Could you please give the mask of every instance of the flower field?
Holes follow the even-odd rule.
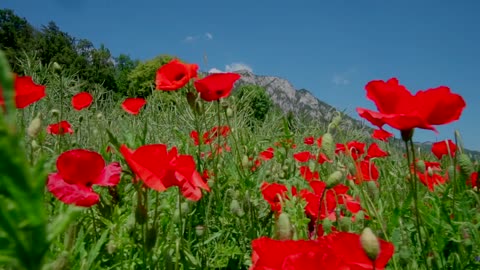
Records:
[[[337,113],[327,125],[288,118],[278,111],[270,111],[262,121],[253,118],[251,108],[242,105],[249,95],[235,95],[234,87],[241,75],[234,73],[201,74],[199,65],[174,59],[159,67],[154,78],[155,88],[148,97],[126,97],[119,100],[103,88],[87,89],[76,79],[63,73],[61,67],[37,65],[22,75],[12,73],[4,54],[0,53],[0,269],[328,269],[349,270],[372,269],[480,269],[480,199],[477,162],[464,152],[459,133],[451,134],[451,139],[434,143],[428,152],[414,144],[416,128],[436,132],[436,127],[457,121],[467,105],[462,97],[446,86],[411,92],[395,78],[365,82],[364,96],[375,104],[377,111],[361,108],[355,109],[375,130],[368,136],[342,127],[342,113]],[[385,125],[395,129],[396,135],[384,130]]]

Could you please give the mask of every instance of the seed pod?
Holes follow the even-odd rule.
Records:
[[[250,164],[248,156],[244,155],[242,158],[241,163],[244,168],[250,167],[249,166]]]
[[[376,260],[380,251],[380,243],[378,239],[369,227],[366,227],[362,232],[361,237],[360,235],[360,240],[362,247],[366,254],[372,262]]]
[[[196,235],[200,237],[204,235],[205,231],[205,226],[201,225],[197,225],[195,228],[195,231]]]
[[[291,240],[293,236],[293,230],[289,217],[287,213],[281,213],[278,217],[276,221],[276,238],[279,240]]]

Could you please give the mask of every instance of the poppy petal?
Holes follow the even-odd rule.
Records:
[[[87,92],[81,92],[73,96],[71,102],[74,109],[79,111],[86,108],[90,106],[93,101],[93,98],[91,94]]]
[[[146,103],[145,99],[141,98],[126,98],[121,105],[122,109],[128,113],[134,115],[135,115],[139,114],[140,110]]]
[[[78,206],[89,207],[98,203],[99,201],[99,195],[93,191],[93,189],[74,184],[70,184],[64,181],[61,175],[57,173],[53,173],[48,175],[47,186],[48,190],[58,199],[63,202],[67,204],[72,204]]]
[[[122,169],[119,162],[113,162],[108,165],[104,168],[102,172],[97,179],[94,184],[96,185],[105,186],[115,186],[119,183],[120,179],[120,176]]]

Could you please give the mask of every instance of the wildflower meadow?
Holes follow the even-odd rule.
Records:
[[[151,95],[116,99],[101,87],[89,88],[62,70],[58,64],[42,65],[32,61],[24,75],[12,72],[4,53],[0,51],[0,267],[6,269],[291,269],[359,270],[364,269],[480,269],[480,199],[477,162],[464,152],[459,131],[451,135],[450,139],[433,144],[430,152],[415,145],[415,130],[423,128],[437,133],[436,127],[459,120],[466,105],[462,97],[446,86],[434,86],[424,91],[409,90],[401,84],[401,78],[372,78],[360,92],[377,107],[377,111],[357,107],[358,114],[375,130],[369,136],[344,128],[342,114],[337,111],[329,124],[301,121],[272,109],[260,120],[254,118],[252,108],[244,105],[250,94],[236,95],[235,86],[242,75],[235,73],[203,74],[199,64],[173,59],[157,67]],[[384,129],[385,125],[395,129],[399,139]]]

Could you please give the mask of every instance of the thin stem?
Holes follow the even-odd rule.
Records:
[[[417,232],[420,244],[421,252],[426,268],[429,269],[427,258],[425,252],[423,240],[420,228],[420,218],[418,204],[418,195],[417,184],[418,180],[416,176],[415,152],[413,142],[410,138],[408,141],[405,141],[406,151],[408,166],[412,163],[413,158],[413,171],[409,169],[410,176],[411,190],[413,193],[414,204],[415,214],[415,225]],[[409,150],[409,146],[408,142],[410,142],[410,152]],[[411,151],[411,156],[410,154]]]

